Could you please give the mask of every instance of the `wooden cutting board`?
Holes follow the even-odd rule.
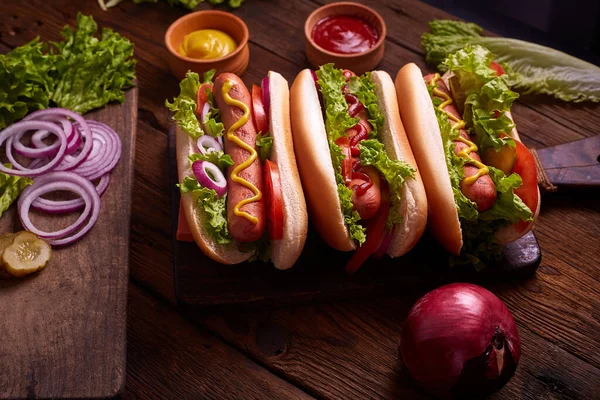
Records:
[[[230,266],[219,264],[204,255],[195,243],[180,242],[175,239],[180,194],[176,186],[177,180],[174,129],[169,136],[170,186],[173,192],[172,198],[174,266],[176,296],[180,304],[191,308],[277,306],[304,303],[309,301],[356,296],[386,291],[397,291],[415,284],[426,283],[438,286],[445,283],[464,281],[480,283],[502,279],[521,279],[534,273],[541,261],[541,253],[537,240],[532,232],[505,247],[505,256],[501,261],[478,272],[471,267],[449,267],[449,258],[445,250],[426,234],[412,251],[400,258],[392,259],[385,257],[380,260],[369,259],[355,275],[349,277],[343,268],[352,253],[336,251],[329,247],[310,226],[304,251],[294,267],[285,271],[279,271],[270,264],[257,261]]]
[[[111,180],[107,190],[103,196],[99,218],[92,230],[74,245],[60,249],[54,249],[52,259],[44,270],[27,278],[0,282],[0,399],[42,398],[106,398],[116,396],[122,391],[125,382],[126,338],[126,317],[131,197],[134,167],[134,153],[137,110],[137,87],[127,91],[124,105],[114,105],[86,114],[85,118],[104,122],[120,134],[123,146],[121,159],[111,175]],[[21,229],[14,204],[0,219],[0,233]],[[32,219],[42,229],[57,229],[57,218],[65,222],[64,217]]]

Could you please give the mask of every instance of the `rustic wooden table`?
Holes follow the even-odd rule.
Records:
[[[0,1],[0,53],[23,44],[38,35],[45,40],[58,40],[63,24],[74,24],[77,11],[92,15],[101,26],[111,27],[130,38],[136,45],[139,108],[131,228],[127,376],[124,398],[156,399],[213,398],[427,398],[412,384],[396,353],[403,320],[415,300],[432,286],[398,287],[397,294],[277,309],[202,315],[179,311],[173,291],[171,210],[167,158],[167,133],[171,123],[163,101],[177,94],[178,83],[167,67],[163,36],[170,23],[187,12],[164,3],[135,5],[130,0],[104,13],[94,1],[49,0]],[[544,197],[537,233],[544,257],[537,274],[526,281],[487,285],[511,308],[521,335],[524,353],[515,376],[493,399],[545,398],[591,399],[600,397],[600,205],[597,190],[550,194]],[[307,63],[304,53],[303,24],[307,15],[325,0],[248,0],[235,13],[247,22],[250,32],[251,63],[243,77],[247,84],[258,83],[269,69],[280,71],[290,82]],[[556,145],[599,134],[600,106],[589,104],[563,104],[544,97],[523,97],[513,108],[525,144],[537,148]],[[419,39],[430,19],[450,16],[416,0],[380,2],[365,2],[381,13],[388,25],[386,52],[380,68],[394,75],[400,66],[411,60],[427,71]]]

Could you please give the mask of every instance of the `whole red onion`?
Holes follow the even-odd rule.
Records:
[[[414,380],[430,393],[442,398],[469,398],[485,396],[498,390],[508,382],[516,369],[520,356],[520,341],[516,325],[508,309],[500,299],[486,289],[472,284],[457,283],[440,287],[430,292],[417,301],[411,310],[404,324],[400,344],[400,351],[403,361]]]

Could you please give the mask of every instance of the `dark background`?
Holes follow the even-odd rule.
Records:
[[[503,36],[526,40],[549,46],[586,60],[595,64],[600,64],[600,0],[463,0],[424,0],[425,2],[442,9],[470,22],[474,22],[491,31]]]

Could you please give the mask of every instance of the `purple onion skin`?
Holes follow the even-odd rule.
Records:
[[[520,357],[520,340],[516,326],[509,310],[494,294],[478,286],[470,284],[459,283],[443,286],[434,290],[418,300],[411,310],[404,324],[399,348],[401,357],[414,380],[428,392],[440,398],[467,399],[484,397],[502,388],[514,374]]]

